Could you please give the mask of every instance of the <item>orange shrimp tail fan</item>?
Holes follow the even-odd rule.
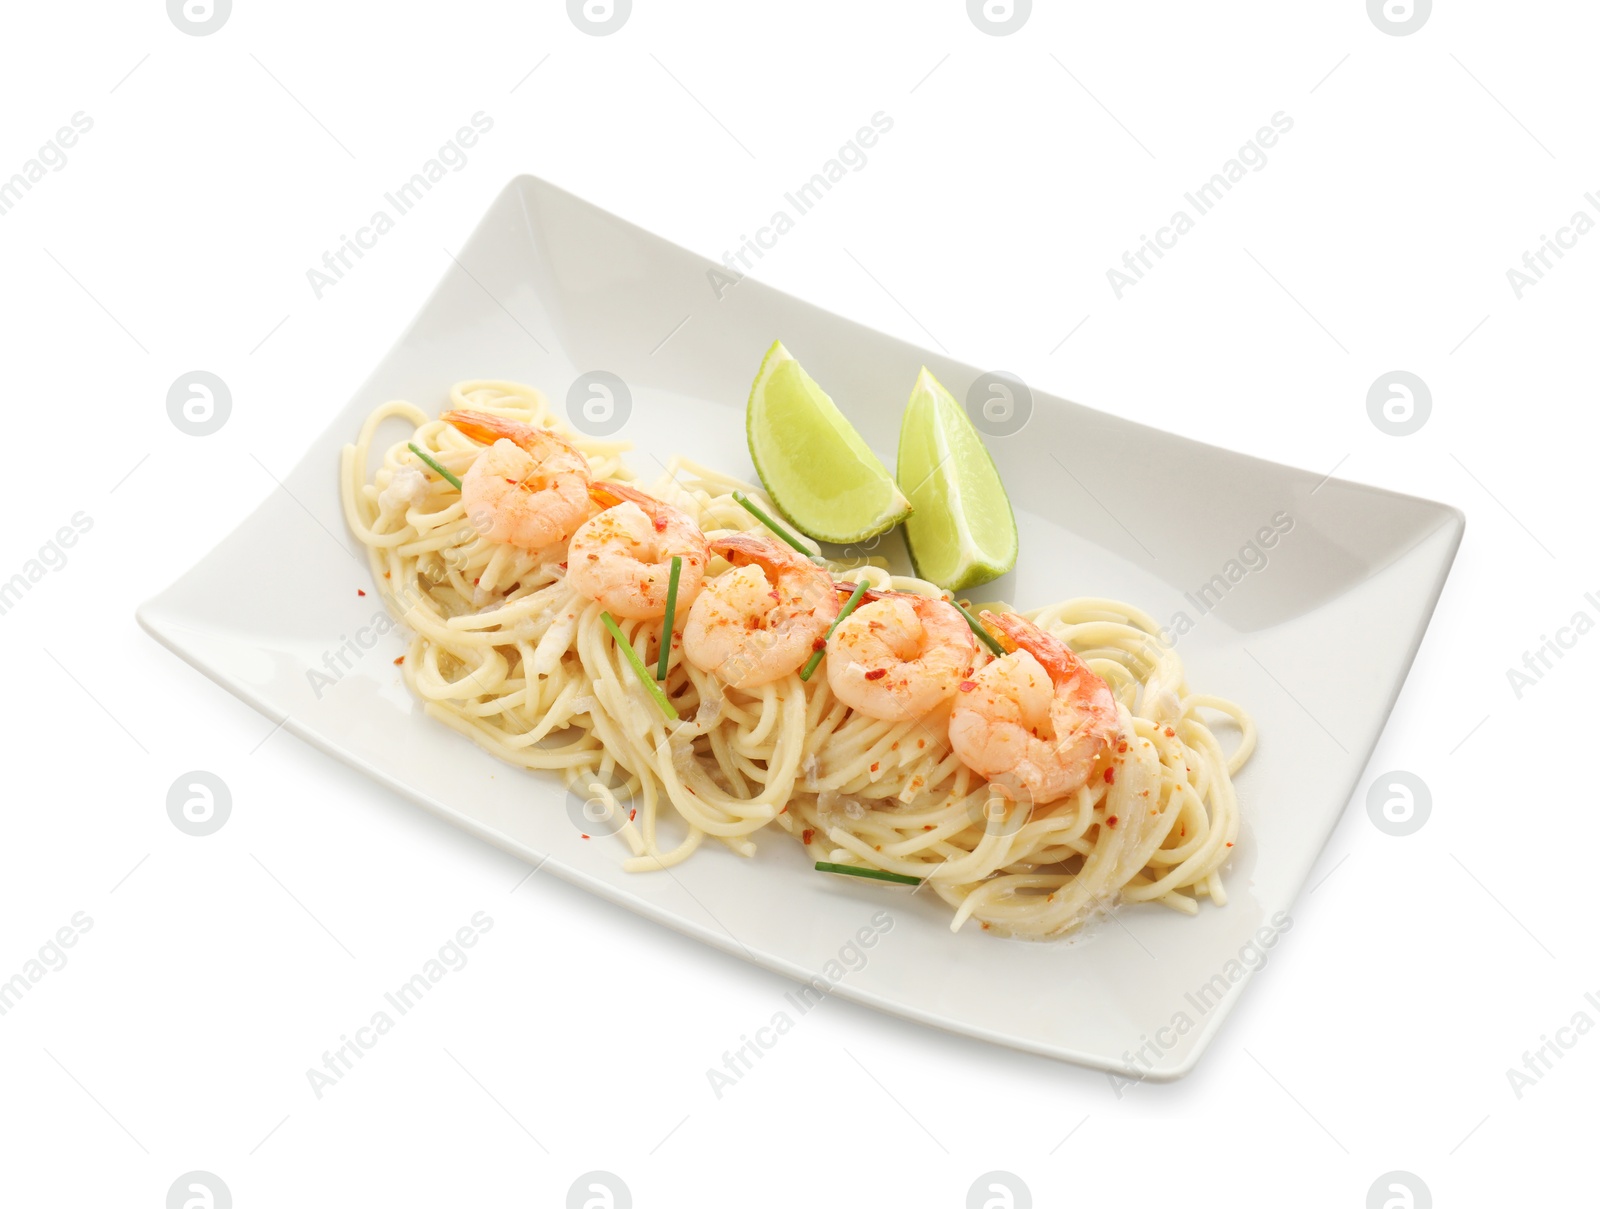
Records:
[[[655,516],[662,506],[662,502],[645,493],[625,484],[608,480],[599,480],[590,484],[589,490],[590,498],[605,507],[611,507],[624,502],[633,502],[650,515]]]
[[[451,410],[440,416],[441,420],[450,424],[469,438],[485,445],[491,445],[502,439],[509,440],[528,453],[539,453],[541,445],[546,452],[552,444],[583,456],[570,441],[552,429],[530,425],[507,417],[467,410]]]
[[[1033,653],[1028,643],[1021,640],[1028,631],[1043,634],[1018,614],[997,614],[984,609],[979,615],[979,620],[985,630],[1009,655],[1021,647]]]

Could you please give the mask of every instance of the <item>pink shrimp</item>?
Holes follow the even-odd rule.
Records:
[[[865,602],[836,627],[827,644],[827,675],[830,688],[842,702],[866,716],[889,721],[903,721],[926,715],[956,694],[959,684],[972,673],[978,658],[977,641],[966,621],[948,601],[935,597],[903,592],[867,592]]]
[[[566,540],[589,514],[590,467],[586,457],[559,433],[497,415],[471,411],[450,411],[440,417],[465,435],[487,446],[462,477],[461,490],[465,514],[486,540],[537,550]]]
[[[1107,743],[1121,731],[1116,702],[1107,684],[1061,641],[1019,615],[982,612],[980,621],[1014,650],[979,670],[953,706],[948,733],[953,750],[968,767],[986,778],[1007,798],[1026,798],[1036,806],[1057,800],[1084,786]]]
[[[568,552],[568,582],[575,590],[601,603],[614,617],[649,620],[664,615],[670,578],[671,558],[681,558],[676,608],[688,609],[700,592],[709,555],[707,539],[693,520],[680,510],[624,484],[604,480],[591,485],[588,495],[605,509],[582,524],[573,535]]]
[[[748,689],[769,683],[798,670],[817,648],[839,608],[839,598],[828,572],[809,559],[765,537],[747,534],[730,534],[710,541],[710,550],[721,555],[736,568],[709,581],[691,609],[683,638],[684,656],[696,667],[716,674],[733,688]]]

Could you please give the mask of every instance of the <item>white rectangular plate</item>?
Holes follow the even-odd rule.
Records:
[[[1023,550],[1017,571],[982,592],[1026,608],[1077,594],[1122,597],[1171,625],[1181,612],[1194,626],[1178,640],[1193,689],[1241,701],[1260,722],[1261,748],[1237,781],[1245,825],[1226,880],[1232,901],[1190,919],[1153,904],[1128,908],[1075,943],[1030,944],[948,929],[949,910],[931,896],[815,873],[800,847],[774,831],[748,861],[710,844],[669,875],[621,873],[619,845],[580,838],[555,775],[517,774],[420,711],[391,662],[402,641],[391,633],[318,698],[306,673],[380,609],[360,549],[343,524],[336,481],[340,450],[374,406],[397,396],[434,410],[457,379],[500,376],[539,385],[560,410],[577,375],[607,369],[629,385],[634,469],[648,481],[670,451],[751,478],[741,410],[764,349],[780,337],[882,454],[895,450],[900,409],[923,363],[961,399],[981,371],[849,322],[748,279],[716,296],[708,262],[535,178],[521,177],[504,190],[410,328],[274,494],[201,562],[138,613],[156,639],[276,722],[471,833],[655,921],[800,980],[813,980],[879,909],[891,910],[896,926],[834,993],[914,1020],[1059,1059],[1164,1080],[1187,1073],[1243,990],[1253,935],[1291,905],[1358,780],[1413,658],[1464,529],[1458,510],[1208,447],[1037,393],[1023,431],[988,441],[1016,508]],[[1269,551],[1249,546],[1279,513],[1293,520]],[[1149,1070],[1124,1058],[1162,1030]]]

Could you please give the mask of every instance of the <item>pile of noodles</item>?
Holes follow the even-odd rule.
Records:
[[[1254,749],[1255,727],[1238,705],[1188,691],[1181,662],[1147,614],[1117,601],[1080,597],[1023,614],[1065,642],[1110,685],[1123,729],[1077,793],[1045,805],[1004,800],[954,755],[947,740],[948,707],[912,722],[884,722],[854,712],[833,695],[821,669],[804,683],[796,672],[752,691],[735,690],[687,663],[675,641],[664,689],[680,718],[672,722],[650,697],[601,620],[601,607],[567,587],[565,543],[537,552],[485,541],[464,513],[460,493],[407,449],[413,442],[459,479],[485,447],[405,401],[374,410],[342,459],[342,493],[347,522],[365,545],[386,606],[413,634],[403,665],[405,679],[431,715],[514,765],[558,772],[585,807],[586,834],[616,836],[627,848],[626,869],[647,872],[682,862],[708,839],[750,856],[757,831],[774,825],[804,844],[809,857],[914,876],[954,908],[953,929],[970,917],[999,932],[1027,938],[1059,937],[1117,901],[1154,901],[1194,914],[1200,897],[1226,902],[1221,873],[1238,835],[1239,813],[1232,778]],[[452,388],[449,405],[555,428],[586,454],[595,478],[632,479],[620,456],[628,446],[571,432],[531,387],[504,381],[467,381]],[[649,493],[685,511],[707,535],[763,528],[731,493],[763,499],[757,488],[675,456]],[[939,595],[934,585],[860,562],[828,564],[834,575],[885,589]],[[659,653],[661,620],[620,623],[623,633],[651,669]],[[409,431],[369,467],[379,426],[397,417]],[[1230,721],[1239,739],[1226,753],[1211,726]],[[707,577],[727,569],[714,557]]]

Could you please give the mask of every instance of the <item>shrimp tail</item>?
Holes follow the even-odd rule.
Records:
[[[589,486],[589,497],[603,508],[609,508],[625,502],[634,504],[649,517],[657,533],[665,531],[675,520],[699,531],[692,520],[679,509],[626,484],[608,480],[595,480]]]
[[[1033,656],[1058,685],[1075,675],[1084,674],[1099,679],[1078,656],[1058,638],[1016,613],[996,614],[984,609],[980,616],[982,622],[1009,650],[1021,648]]]
[[[634,503],[654,519],[666,505],[645,493],[625,484],[608,480],[598,480],[590,483],[589,492],[591,499],[604,507],[610,507],[625,502]]]
[[[1059,639],[1041,629],[1017,613],[998,614],[985,610],[980,613],[980,622],[1009,651],[1021,649],[1034,656],[1055,681],[1072,672],[1080,661]]]
[[[724,534],[710,541],[710,547],[712,551],[723,556],[726,560],[737,565],[752,563],[764,564],[771,561],[772,553],[769,544],[759,537],[740,533]]]
[[[800,568],[810,569],[816,567],[810,558],[801,555],[763,536],[749,533],[727,533],[711,541],[710,548],[734,566],[755,564],[773,573]],[[854,584],[846,586],[845,591],[854,591]]]
[[[915,608],[921,610],[940,603],[949,603],[948,598],[944,596],[931,596],[915,592],[898,591],[891,589],[866,589],[862,595],[862,603],[868,603],[884,599],[899,598],[907,600]],[[854,593],[859,585],[855,582],[845,581],[834,581],[834,588],[848,595]]]
[[[868,589],[862,593],[862,603],[868,603],[882,599],[890,593],[873,589]],[[848,595],[856,591],[858,584],[852,582],[834,581],[835,589]]]
[[[501,439],[508,440],[530,454],[536,454],[548,448],[552,444],[582,456],[571,442],[551,429],[533,426],[506,417],[480,412],[464,410],[452,410],[439,417],[470,438],[488,446]]]
[[[508,418],[480,412],[461,410],[451,410],[439,417],[470,438],[483,444],[491,444],[500,439],[506,439],[527,450],[529,425]]]
[[[1012,653],[1019,648],[1019,644],[1009,628],[1011,617],[1019,621],[1025,620],[1014,614],[998,615],[988,610],[981,610],[978,619],[987,634],[996,641],[1007,654]]]

